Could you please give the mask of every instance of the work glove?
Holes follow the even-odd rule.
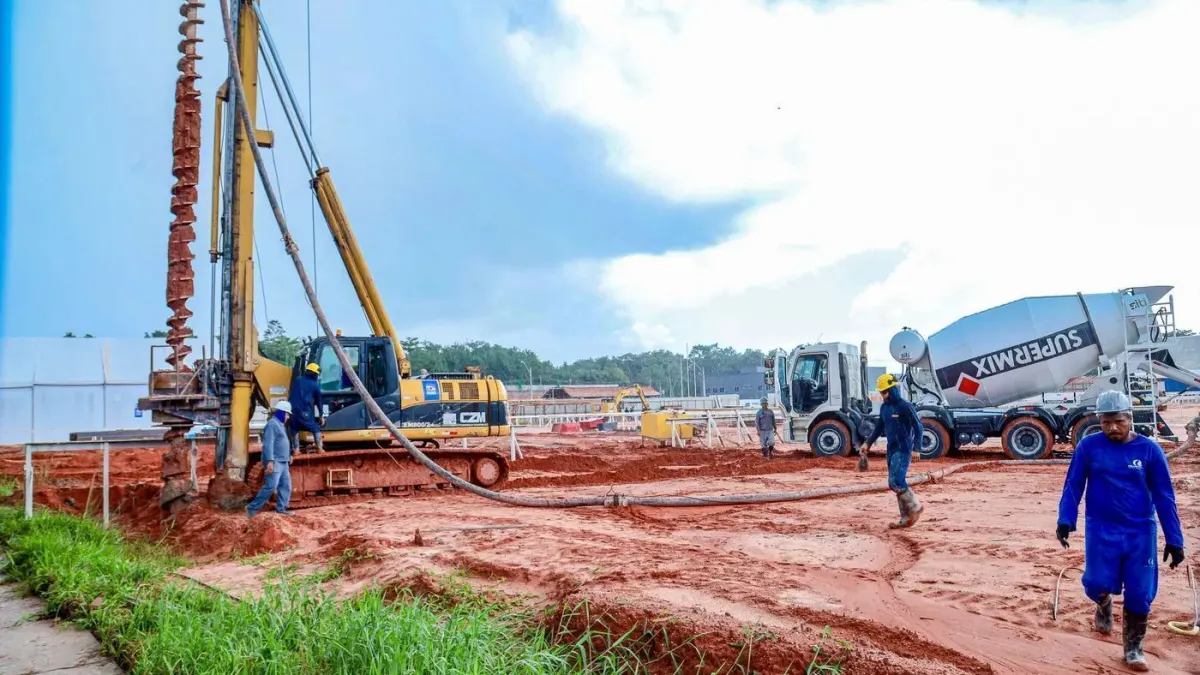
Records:
[[[1170,559],[1169,567],[1172,569],[1176,568],[1184,559],[1184,552],[1182,548],[1172,545],[1166,545],[1164,549],[1163,562],[1166,563]]]
[[[857,467],[858,472],[864,472],[868,470],[868,456],[866,444],[862,444],[859,449],[859,457]]]
[[[1070,531],[1070,526],[1063,524],[1059,524],[1056,531],[1056,535],[1063,548],[1069,548],[1068,538]]]

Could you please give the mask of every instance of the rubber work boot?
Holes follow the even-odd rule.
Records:
[[[1106,594],[1101,602],[1097,603],[1097,608],[1095,612],[1095,627],[1098,632],[1105,634],[1111,634],[1113,627],[1113,601],[1111,595]]]
[[[924,508],[919,502],[914,492],[909,488],[897,495],[901,505],[902,518],[896,523],[892,525],[896,528],[903,528],[910,527],[917,522]]]
[[[900,518],[897,522],[889,523],[889,528],[892,529],[907,527],[910,519],[910,516],[907,505],[902,496],[903,493],[896,493],[897,500],[900,513]]]
[[[1143,642],[1146,632],[1148,615],[1130,612],[1126,608],[1123,612],[1124,625],[1123,632],[1125,657],[1127,665],[1134,671],[1143,672],[1150,671],[1143,649]]]

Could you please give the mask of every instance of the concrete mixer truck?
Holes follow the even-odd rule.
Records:
[[[922,459],[935,459],[960,448],[999,437],[1005,453],[1013,459],[1040,459],[1049,455],[1057,442],[1073,446],[1082,437],[1100,431],[1093,404],[1101,391],[1120,388],[1135,397],[1135,429],[1140,433],[1174,440],[1174,434],[1158,413],[1155,377],[1173,378],[1188,387],[1200,388],[1200,375],[1177,367],[1169,352],[1175,333],[1171,286],[1137,287],[1116,292],[1024,298],[962,318],[926,338],[908,327],[891,338],[890,355],[905,367],[901,380],[903,393],[916,406],[924,427],[919,450]],[[842,342],[807,345],[766,358],[766,389],[775,392],[788,422],[782,430],[788,440],[808,443],[816,456],[846,456],[870,433],[876,422],[867,371],[866,342],[857,347]],[[1094,370],[1099,372],[1092,385],[1069,410],[1019,402],[1057,389]]]

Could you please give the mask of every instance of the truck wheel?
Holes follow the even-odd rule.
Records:
[[[1092,434],[1101,432],[1101,428],[1098,417],[1091,415],[1087,415],[1076,422],[1072,427],[1070,435],[1070,439],[1073,447],[1077,447],[1079,442],[1085,437]]]
[[[951,441],[949,431],[943,423],[933,418],[921,418],[922,432],[920,439],[919,455],[922,460],[936,460],[944,456],[949,449]]]
[[[1003,450],[1008,457],[1015,460],[1035,460],[1045,458],[1052,452],[1054,437],[1049,427],[1042,420],[1032,417],[1017,417],[1009,421],[1002,430],[1001,437]]]
[[[848,429],[844,423],[834,419],[826,419],[813,426],[809,433],[809,442],[815,456],[823,457],[846,456],[849,452],[851,437]]]

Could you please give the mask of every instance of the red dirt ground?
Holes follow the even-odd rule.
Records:
[[[885,526],[897,516],[894,496],[880,493],[760,506],[546,510],[509,507],[456,491],[308,509],[286,519],[267,512],[254,520],[195,507],[163,532],[156,521],[158,450],[113,453],[113,505],[127,529],[163,537],[206,564],[187,570],[188,575],[238,594],[255,592],[269,567],[295,563],[305,572],[352,551],[353,561],[333,584],[343,593],[419,579],[426,590],[439,574],[460,573],[478,587],[544,602],[587,603],[593,616],[604,615],[618,633],[636,625],[651,657],[700,633],[704,636],[674,654],[691,667],[701,649],[708,673],[719,663],[738,672],[803,672],[825,627],[854,648],[850,652],[825,639],[821,653],[845,656],[845,672],[853,674],[1053,673],[1124,673],[1119,628],[1108,638],[1091,632],[1091,607],[1073,571],[1064,579],[1057,622],[1050,617],[1055,580],[1063,567],[1083,565],[1082,530],[1064,552],[1052,534],[1065,467],[1002,468],[963,472],[916,489],[927,509],[917,527],[897,532]],[[786,456],[764,461],[754,449],[656,449],[618,438],[531,436],[505,490],[540,496],[624,494],[652,495],[771,492],[878,482],[886,471],[882,457],[873,456],[869,472],[858,474],[852,460]],[[1146,646],[1155,673],[1200,673],[1200,641],[1167,633],[1166,621],[1191,619],[1192,603],[1185,570],[1163,567]],[[98,458],[77,454],[38,457],[37,502],[81,512]],[[1191,557],[1200,536],[1200,450],[1171,465]],[[959,458],[913,464],[913,473],[972,459],[1000,459],[994,448]],[[0,475],[21,475],[21,456],[0,454]],[[211,473],[211,448],[201,449],[201,484]],[[579,631],[582,614],[552,624]],[[265,563],[243,557],[266,552]],[[91,512],[100,508],[97,486]]]

